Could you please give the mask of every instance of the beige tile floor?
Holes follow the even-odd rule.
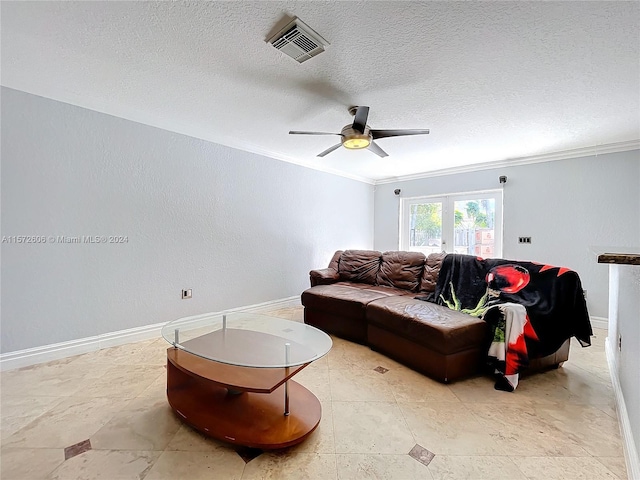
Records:
[[[400,480],[459,479],[626,479],[622,446],[604,350],[605,331],[597,331],[591,348],[582,349],[574,343],[569,360],[563,368],[524,378],[514,393],[495,391],[491,378],[480,376],[448,385],[440,384],[364,347],[335,337],[332,352],[302,371],[295,379],[317,394],[324,408],[320,426],[305,442],[288,450],[263,453],[247,462],[230,446],[205,438],[179,422],[166,402],[164,365],[167,345],[163,339],[134,343],[1,374],[1,424],[0,479],[5,480],[67,479],[144,480],[181,479],[396,479]],[[302,308],[288,308],[270,314],[301,322]],[[65,460],[65,448],[81,443],[90,449]],[[422,452],[425,465],[408,454],[414,447]],[[389,370],[383,374],[373,370],[379,366]]]

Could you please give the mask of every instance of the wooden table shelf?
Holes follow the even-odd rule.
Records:
[[[321,419],[321,404],[314,394],[301,385],[289,379],[306,365],[288,368],[255,368],[234,366],[205,359],[175,348],[168,348],[167,353],[167,394],[170,405],[183,421],[206,435],[234,444],[263,449],[275,449],[288,447],[301,442],[316,429]],[[284,415],[285,383],[288,379],[290,414]]]

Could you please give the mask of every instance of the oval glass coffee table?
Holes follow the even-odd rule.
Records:
[[[180,319],[163,326],[162,335],[172,346],[167,351],[167,397],[172,408],[185,422],[208,436],[234,444],[263,449],[284,448],[301,442],[317,427],[321,418],[321,405],[315,395],[291,378],[309,364],[325,355],[331,349],[332,341],[328,335],[317,328],[301,323],[263,315],[244,313],[235,313],[224,315],[205,315]]]

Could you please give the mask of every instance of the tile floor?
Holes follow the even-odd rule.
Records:
[[[364,347],[334,337],[333,351],[298,374],[295,379],[314,392],[324,405],[321,425],[305,442],[288,450],[271,452],[242,450],[205,438],[180,422],[173,414],[165,398],[165,359],[167,344],[163,339],[134,343],[1,374],[1,425],[0,478],[4,480],[69,479],[143,480],[178,479],[395,479],[399,480],[460,479],[627,479],[612,389],[604,351],[605,332],[597,330],[593,346],[585,349],[573,344],[569,360],[563,368],[524,378],[514,393],[495,391],[491,379],[480,376],[448,385],[440,384]],[[302,308],[288,308],[270,314],[301,322]]]

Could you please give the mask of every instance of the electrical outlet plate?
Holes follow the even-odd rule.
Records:
[[[183,289],[182,292],[182,299],[188,299],[192,298],[192,289]]]
[[[531,244],[531,237],[519,237],[518,240],[519,243],[524,244]]]

